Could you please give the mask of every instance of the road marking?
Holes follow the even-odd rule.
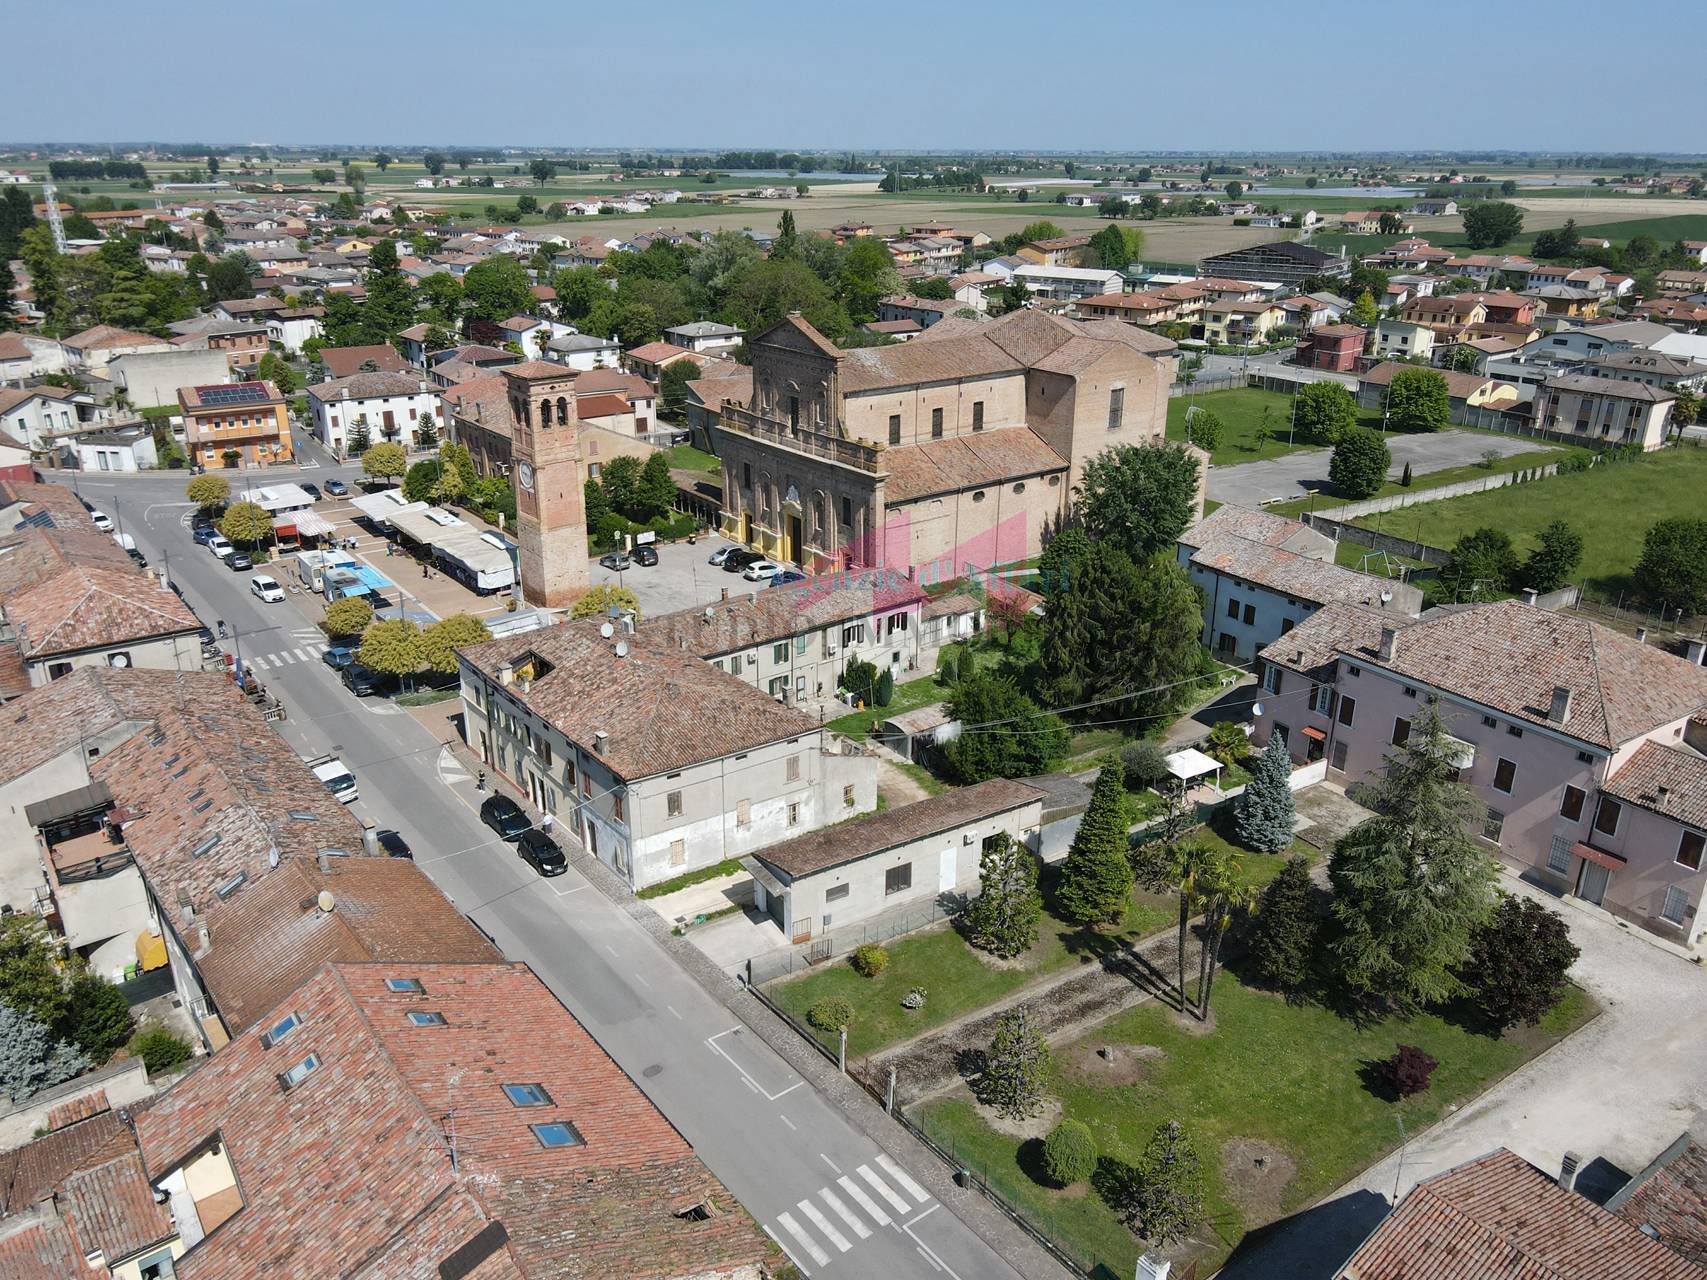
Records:
[[[933,1203],[930,1207],[915,1217],[901,1224],[901,1230],[909,1230],[912,1226],[921,1221],[935,1211],[941,1206]]]
[[[716,1042],[723,1036],[735,1034],[741,1028],[731,1028],[706,1039],[704,1043],[733,1067],[750,1087],[770,1101],[774,1102],[805,1083],[803,1079],[798,1081],[777,1093],[773,1094],[765,1090],[754,1081],[747,1071],[738,1063]]]
[[[880,1153],[876,1158],[877,1163],[899,1183],[903,1189],[921,1204],[927,1203],[932,1197],[913,1180],[908,1173],[886,1154]]]
[[[811,1200],[802,1200],[796,1204],[800,1210],[838,1251],[844,1253],[851,1248],[851,1244]]]
[[[778,1244],[788,1258],[803,1275],[810,1277],[810,1273],[786,1242],[781,1239],[770,1227],[761,1223],[761,1228],[768,1237]]]
[[[797,1131],[797,1127],[786,1115],[779,1113],[779,1119],[793,1131]]]
[[[605,948],[612,956],[616,956],[618,953],[614,947],[610,944],[606,942]]]
[[[293,651],[296,655],[298,660],[306,662],[311,660],[311,655],[302,648],[298,648]]]
[[[281,651],[273,655],[273,660],[276,665],[291,665],[295,663],[296,659],[294,651]]]
[[[583,884],[564,890],[560,890],[552,886],[553,893],[560,898],[566,897],[582,891],[590,886]]]
[[[819,1189],[818,1195],[856,1234],[861,1239],[869,1238],[871,1232],[861,1219],[845,1206],[829,1187]]]
[[[637,970],[633,975],[636,980],[643,986],[650,990],[651,985]]]
[[[860,1165],[856,1171],[868,1183],[901,1215],[910,1211],[911,1207],[903,1198],[896,1193],[875,1173],[866,1165]]]
[[[682,1016],[679,1012],[675,1010],[673,1006],[667,1004],[666,1007],[671,1014],[679,1020],[681,1020]]]
[[[838,1176],[842,1171],[825,1153],[819,1152],[820,1157]]]
[[[958,1274],[916,1236],[911,1229],[912,1224],[921,1220],[940,1206],[933,1204],[931,1208],[900,1228],[914,1241],[917,1247],[926,1260],[955,1280],[961,1280]]]
[[[883,1226],[891,1226],[891,1219],[860,1187],[847,1177],[843,1176],[837,1179],[837,1183],[874,1221]]]
[[[790,1214],[784,1212],[778,1215],[777,1222],[785,1230],[802,1246],[818,1265],[823,1266],[829,1264],[829,1256],[820,1248],[815,1240],[803,1231]]]

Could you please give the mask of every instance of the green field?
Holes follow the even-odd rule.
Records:
[[[1225,429],[1222,443],[1211,455],[1211,465],[1229,465],[1278,457],[1310,446],[1300,442],[1287,444],[1292,414],[1292,396],[1255,388],[1240,388],[1170,398],[1168,408],[1167,439],[1186,440],[1186,414],[1192,405],[1211,411],[1221,420]],[[1259,450],[1256,437],[1266,415],[1271,437]]]
[[[1584,237],[1597,236],[1611,240],[1616,247],[1639,235],[1650,235],[1666,248],[1680,240],[1707,239],[1707,213],[1684,213],[1593,224],[1579,223],[1578,230]],[[1525,230],[1507,244],[1491,249],[1471,249],[1463,230],[1430,230],[1430,219],[1414,219],[1415,236],[1428,240],[1435,247],[1470,253],[1528,253],[1533,247],[1538,230]],[[1317,234],[1310,242],[1320,249],[1338,249],[1343,243],[1352,254],[1372,254],[1406,237],[1383,235],[1346,235],[1331,231]],[[1560,191],[1560,197],[1572,193]]]
[[[1476,463],[1415,475],[1411,486],[1405,487],[1397,480],[1389,480],[1372,496],[1378,497],[1442,487],[1463,481],[1481,479],[1544,465],[1559,459],[1572,451],[1562,446],[1542,449],[1496,459],[1490,464]],[[1266,506],[1265,510],[1295,519],[1305,513],[1343,504],[1345,499],[1324,489],[1308,497]],[[1385,531],[1409,538],[1396,527]],[[1379,428],[1378,420],[1364,422],[1369,426]],[[1395,513],[1392,518],[1402,524],[1401,513]],[[1422,508],[1412,506],[1404,511],[1414,512]]]
[[[1547,478],[1527,484],[1412,506],[1399,511],[1358,519],[1360,525],[1447,549],[1460,537],[1485,525],[1510,533],[1520,556],[1527,552],[1536,533],[1553,519],[1564,518],[1582,534],[1585,544],[1584,560],[1576,577],[1599,591],[1615,592],[1629,589],[1631,571],[1639,555],[1646,528],[1663,518],[1700,515],[1707,488],[1707,450],[1676,446],[1633,462],[1604,465],[1587,472]]]
[[[1249,1231],[1311,1204],[1398,1146],[1401,1122],[1412,1137],[1584,1023],[1596,1012],[1591,999],[1574,987],[1537,1028],[1520,1028],[1496,1040],[1434,1014],[1364,1024],[1244,986],[1228,971],[1213,991],[1215,1029],[1206,1035],[1153,1002],[1118,1015],[1076,1043],[1056,1047],[1053,1089],[1068,1115],[1089,1125],[1104,1156],[1134,1162],[1159,1123],[1180,1120],[1197,1145],[1206,1173],[1207,1221],[1193,1238],[1199,1275],[1209,1275]],[[1087,1269],[1100,1264],[1108,1275],[1132,1275],[1139,1242],[1098,1196],[1082,1187],[1059,1191],[1040,1185],[1036,1139],[1021,1143],[990,1128],[970,1101],[953,1095],[915,1108],[913,1117],[936,1141],[1078,1256]],[[1428,1089],[1401,1102],[1387,1101],[1365,1084],[1368,1065],[1391,1054],[1399,1042],[1420,1046],[1440,1062]],[[1101,1080],[1094,1048],[1107,1045],[1142,1047],[1150,1056],[1124,1081]],[[1227,1171],[1249,1180],[1256,1152],[1268,1156],[1271,1185],[1239,1188]],[[1241,1141],[1248,1144],[1235,1156],[1227,1146]]]

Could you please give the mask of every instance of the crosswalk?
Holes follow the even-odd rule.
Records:
[[[878,1154],[872,1164],[860,1164],[851,1174],[842,1174],[788,1210],[777,1214],[775,1221],[780,1240],[799,1263],[803,1255],[820,1268],[872,1236],[874,1228],[890,1227],[929,1204],[931,1197],[901,1166],[885,1154]]]
[[[244,661],[257,670],[277,669],[303,662],[316,662],[327,647],[324,635],[316,629],[294,629],[284,642],[286,647],[272,650],[249,652],[250,646],[245,646]]]

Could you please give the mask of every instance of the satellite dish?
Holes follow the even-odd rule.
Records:
[[[601,624],[600,631],[600,635],[604,638],[610,638],[614,633],[614,628],[609,622]]]
[[[629,645],[625,642],[618,642],[615,649],[615,654],[620,658],[628,656],[629,652]]]
[[[709,605],[704,608],[704,617],[709,620],[714,616],[714,607]]]
[[[1392,591],[1383,590],[1380,595],[1381,602],[1384,604],[1391,602],[1393,595]]]
[[[1251,709],[1253,716],[1260,718],[1264,712],[1264,708],[1262,702],[1258,701],[1252,704]]]
[[[269,847],[267,859],[270,868],[276,868],[279,864],[279,853],[276,847]]]
[[[335,907],[335,899],[330,891],[322,890],[317,896],[317,904],[320,911],[324,913],[331,913]]]
[[[128,655],[123,653],[117,653],[109,655],[109,665],[115,668],[124,668],[130,666],[130,659]]]

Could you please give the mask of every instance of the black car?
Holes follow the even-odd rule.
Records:
[[[567,869],[566,858],[561,848],[543,831],[537,828],[530,828],[521,835],[517,847],[519,856],[536,870],[541,876],[550,877],[562,874]]]
[[[386,855],[393,858],[413,859],[412,849],[399,832],[389,829],[381,829],[376,834],[377,844]]]
[[[132,547],[126,549],[128,556],[140,567],[145,568],[149,565],[145,555],[136,548]]]
[[[513,800],[504,795],[494,795],[482,804],[480,813],[482,820],[506,841],[518,841],[533,826],[527,816]]]
[[[340,676],[346,687],[358,698],[381,694],[384,690],[384,678],[378,673],[358,662],[352,660],[341,669]]]
[[[197,510],[191,517],[191,530],[197,530],[214,527],[215,521],[213,515],[205,510]]]
[[[253,561],[249,556],[243,553],[237,552],[225,558],[226,568],[235,571],[244,571],[253,568]]]
[[[310,482],[300,482],[299,487],[315,501],[321,500],[322,494],[318,486]]]
[[[762,553],[744,549],[731,550],[722,563],[722,567],[725,572],[736,573],[744,571],[747,566],[766,558]]]
[[[660,558],[655,548],[649,544],[644,544],[635,548],[632,554],[632,560],[637,565],[650,567],[658,564]]]
[[[341,480],[334,478],[328,480],[324,487],[326,494],[339,497],[346,496],[349,491],[347,485]]]

